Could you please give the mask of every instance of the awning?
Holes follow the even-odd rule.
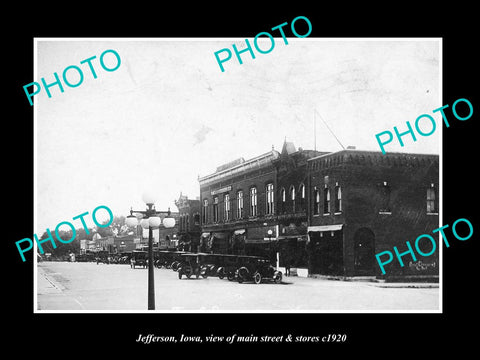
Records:
[[[224,232],[216,232],[212,233],[213,236],[218,239],[224,239],[228,237],[228,233]]]
[[[344,224],[337,224],[333,225],[315,226],[310,226],[307,228],[307,232],[315,232],[332,231],[336,231],[341,230]]]
[[[291,240],[306,241],[307,239],[307,235],[289,235],[287,236],[280,236],[277,238],[279,241],[284,240]]]
[[[234,235],[239,235],[244,234],[246,230],[244,229],[239,229],[234,231]]]

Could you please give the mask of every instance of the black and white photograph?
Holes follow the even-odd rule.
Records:
[[[469,26],[453,32],[439,23],[430,29],[400,31],[394,24],[408,24],[407,19],[377,19],[368,26],[328,27],[317,12],[286,11],[247,19],[213,17],[208,25],[206,20],[173,24],[173,19],[155,24],[141,21],[138,28],[119,22],[105,30],[89,27],[77,32],[73,28],[26,31],[19,45],[18,76],[13,80],[16,100],[6,105],[19,109],[12,134],[18,143],[4,153],[14,152],[9,192],[18,199],[4,203],[7,215],[16,222],[8,229],[8,257],[14,264],[10,299],[23,324],[37,332],[70,333],[70,341],[58,347],[112,355],[131,348],[143,354],[186,346],[224,348],[259,346],[343,348],[376,342],[403,347],[401,338],[408,335],[412,345],[441,339],[459,344],[461,333],[447,334],[447,328],[458,328],[471,308],[477,231],[476,212],[472,210],[474,186],[475,126],[478,102],[472,88],[473,76]],[[55,356],[57,349],[37,338],[38,351]],[[425,337],[412,340],[413,332]]]
[[[37,77],[43,73],[51,98],[45,91],[36,97],[36,227],[42,245],[36,256],[37,311],[96,311],[294,311],[441,311],[439,291],[441,262],[438,253],[420,256],[431,251],[428,241],[419,242],[424,252],[403,255],[381,270],[375,255],[386,250],[408,250],[404,241],[439,228],[440,180],[439,171],[440,137],[405,133],[382,153],[375,135],[396,126],[404,133],[407,118],[425,134],[433,125],[428,120],[415,122],[416,117],[441,107],[441,39],[321,39],[268,37],[258,44],[258,48],[274,47],[271,53],[251,57],[256,48],[242,39],[37,39]],[[221,73],[212,53],[234,46],[244,64],[232,59]],[[86,64],[63,71],[63,81],[80,85],[74,88],[49,83],[53,73],[88,59],[93,71]],[[153,293],[147,291],[147,276],[152,283]],[[48,239],[47,227],[51,230],[53,240]],[[149,207],[158,213],[144,212]],[[69,220],[88,211],[83,217]]]

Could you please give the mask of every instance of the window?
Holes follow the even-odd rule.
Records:
[[[292,211],[294,214],[295,210],[295,188],[296,187],[292,186],[290,188],[290,196],[292,208]]]
[[[314,188],[313,196],[314,200],[314,205],[313,214],[315,215],[319,215],[320,211],[320,193],[318,189],[316,188]]]
[[[203,220],[202,218],[203,224],[206,224],[208,220],[208,200],[206,199],[204,199],[203,204]]]
[[[229,194],[225,194],[224,197],[224,221],[229,221],[230,219],[230,201]]]
[[[243,199],[243,191],[238,191],[237,194],[237,219],[241,219],[243,216],[243,206],[244,208]]]
[[[334,208],[335,213],[343,212],[342,211],[342,198],[341,187],[336,182],[335,191],[335,205],[334,203],[335,209]]]
[[[436,191],[435,184],[432,183],[430,187],[431,188],[427,188],[427,213],[433,214],[438,213],[436,195]]]
[[[281,212],[284,213],[285,213],[285,207],[286,197],[286,193],[284,188],[281,188],[280,194],[281,202]]]
[[[325,214],[329,214],[331,210],[330,207],[330,191],[327,185],[325,185],[324,192],[323,212]]]
[[[380,192],[381,200],[381,204],[379,212],[382,213],[389,213],[391,212],[390,205],[390,191],[391,193],[390,187],[387,182],[383,182],[381,186]]]
[[[189,214],[186,214],[185,221],[185,231],[187,231],[188,233],[189,229]]]
[[[200,214],[196,213],[195,215],[194,213],[194,225],[198,225],[196,226],[200,225]]]
[[[300,204],[302,212],[304,209],[305,211],[305,185],[303,184],[301,184],[299,189],[300,197]]]
[[[274,214],[274,185],[271,183],[266,185],[266,214]]]
[[[218,217],[218,197],[214,197],[213,200],[213,222],[218,222],[219,218]]]
[[[250,190],[250,216],[257,216],[257,191],[256,187],[252,187]]]

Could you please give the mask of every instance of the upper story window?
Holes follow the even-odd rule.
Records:
[[[290,195],[292,210],[292,212],[295,212],[295,188],[296,187],[292,186],[290,188]]]
[[[243,190],[242,192],[241,190],[237,192],[237,204],[236,215],[237,219],[241,219],[243,216],[244,201],[243,200]]]
[[[271,183],[270,183],[266,185],[266,214],[274,214],[274,185]]]
[[[256,187],[252,187],[250,190],[250,216],[257,216],[257,189]]]
[[[380,188],[380,202],[381,200],[379,212],[382,213],[391,213],[390,204],[390,196],[391,190],[390,186],[387,182],[383,182]]]
[[[320,191],[315,186],[313,193],[313,214],[315,215],[319,215],[320,211]]]
[[[331,210],[330,205],[330,190],[326,184],[323,192],[324,194],[323,209],[323,213],[326,214],[330,214]]]
[[[300,210],[303,211],[305,210],[306,197],[305,196],[305,185],[302,183],[299,188],[300,202]]]
[[[336,214],[337,213],[342,212],[342,196],[341,187],[336,182],[335,191],[335,202],[334,206],[335,206],[334,210]]]
[[[224,197],[224,221],[229,221],[230,219],[230,199],[229,194],[225,194]]]
[[[281,212],[284,213],[285,211],[286,194],[285,188],[282,187],[280,191],[281,207]]]
[[[213,222],[217,222],[219,221],[218,212],[218,196],[217,196],[213,198]]]
[[[437,192],[436,189],[435,184],[431,183],[429,188],[427,188],[427,213],[432,214],[437,214],[438,212]]]
[[[200,226],[200,215],[199,213],[195,213],[194,216],[194,225],[198,226],[199,224]]]
[[[209,200],[205,199],[203,201],[203,216],[202,220],[203,224],[206,224],[208,221],[208,201]]]

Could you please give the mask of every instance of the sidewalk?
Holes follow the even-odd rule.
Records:
[[[314,279],[319,279],[332,281],[353,282],[360,282],[370,286],[385,288],[439,288],[439,282],[427,281],[421,281],[420,282],[421,278],[412,279],[412,281],[390,281],[398,279],[389,279],[389,281],[384,279],[379,279],[374,276],[363,276],[349,277],[341,276],[321,275],[313,274],[308,277]]]

